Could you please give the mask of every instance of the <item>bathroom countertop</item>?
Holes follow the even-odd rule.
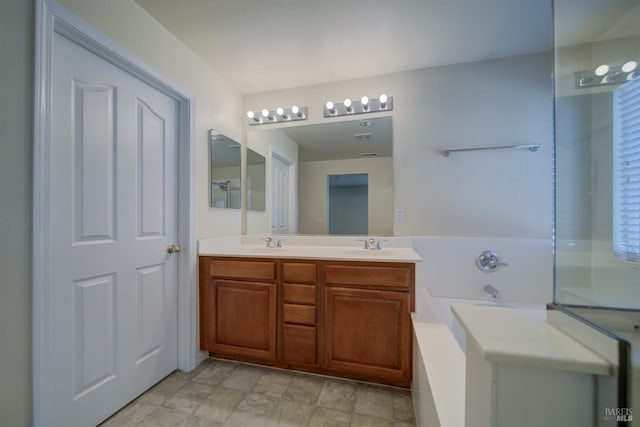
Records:
[[[206,241],[200,241],[198,250],[199,256],[212,256],[245,257],[250,258],[263,257],[289,259],[317,259],[343,261],[404,262],[415,263],[423,260],[412,248],[400,248],[396,247],[377,250],[367,250],[356,247],[344,246],[306,246],[294,245],[282,247],[270,248],[260,245],[253,245],[243,244],[226,246],[208,245]]]
[[[486,360],[496,362],[556,369],[602,375],[611,375],[613,368],[607,360],[593,352],[546,321],[546,310],[541,309],[508,308],[492,306],[455,304],[450,308],[467,334],[467,340],[471,339]]]

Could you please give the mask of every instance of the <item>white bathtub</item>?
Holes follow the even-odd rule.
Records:
[[[464,427],[465,377],[465,356],[466,338],[465,333],[451,312],[451,305],[456,304],[474,304],[491,305],[515,308],[531,308],[544,309],[544,304],[524,304],[499,301],[435,297],[431,297],[424,288],[417,288],[416,293],[416,312],[412,314],[414,333],[413,360],[413,400],[418,427]]]

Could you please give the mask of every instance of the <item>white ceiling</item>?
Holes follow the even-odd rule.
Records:
[[[281,131],[285,132],[299,146],[299,161],[319,161],[361,158],[366,153],[370,154],[375,153],[375,157],[392,157],[392,143],[393,137],[391,116],[368,119],[345,121],[282,128]],[[370,134],[369,138],[355,138],[359,134]],[[366,127],[359,125],[363,122],[370,122],[371,126]]]
[[[551,0],[179,0],[134,0],[244,94],[253,93],[363,77],[448,64],[461,63],[547,50],[551,48]]]

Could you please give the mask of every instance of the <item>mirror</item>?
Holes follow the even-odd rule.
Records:
[[[223,134],[219,134],[212,130],[209,131],[210,161],[210,206],[216,208],[224,208],[241,209],[241,145]]]
[[[247,171],[246,175],[247,195],[247,210],[252,211],[265,211],[266,207],[265,203],[266,189],[266,161],[264,156],[250,149],[247,149]]]
[[[247,214],[247,232],[284,234],[393,235],[393,200],[392,117],[379,117],[362,119],[268,129],[249,130],[247,134],[247,146],[266,157],[267,181],[266,209],[263,215]]]

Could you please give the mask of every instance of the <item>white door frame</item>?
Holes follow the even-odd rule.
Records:
[[[298,183],[297,185],[298,175],[297,162],[294,161],[286,155],[270,146],[268,151],[269,159],[269,202],[268,210],[269,214],[268,220],[269,228],[267,232],[271,232],[272,218],[273,213],[272,200],[273,183],[272,178],[273,158],[277,158],[289,167],[289,176],[288,189],[289,193],[288,212],[288,224],[289,234],[297,234],[298,230]]]
[[[182,249],[178,262],[178,368],[187,371],[195,368],[197,352],[196,254],[195,232],[195,99],[112,41],[51,0],[36,0],[36,30],[34,92],[34,135],[32,279],[33,303],[32,349],[33,361],[33,426],[46,426],[51,410],[48,397],[52,390],[49,350],[50,337],[48,333],[49,305],[49,202],[49,168],[52,101],[51,97],[52,57],[52,45],[54,33],[58,33],[175,100],[178,106],[178,242]]]

